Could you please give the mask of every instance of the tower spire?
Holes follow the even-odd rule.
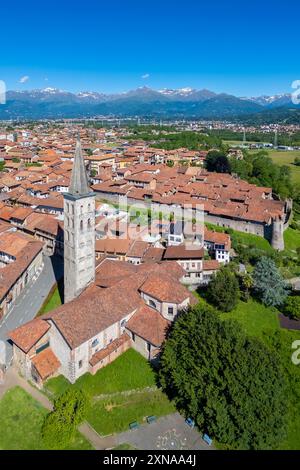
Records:
[[[74,196],[84,196],[88,195],[91,191],[88,184],[88,180],[82,153],[81,143],[79,134],[78,133],[76,144],[75,154],[74,159],[71,177],[71,181],[69,189],[69,193]]]

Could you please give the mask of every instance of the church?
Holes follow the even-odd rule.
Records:
[[[9,336],[13,344],[13,364],[18,370],[20,374],[40,388],[49,378],[63,374],[72,384],[84,373],[95,374],[98,370],[111,362],[129,348],[134,348],[150,361],[157,361],[167,330],[179,311],[197,302],[192,294],[180,281],[184,273],[183,268],[175,261],[156,262],[152,261],[136,265],[124,261],[112,260],[105,257],[95,267],[95,195],[90,189],[79,137],[77,139],[69,192],[64,194],[64,295],[65,303],[54,310],[40,316],[10,332]]]

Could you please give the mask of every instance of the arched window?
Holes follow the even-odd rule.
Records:
[[[83,231],[83,220],[81,220],[80,223],[80,230]]]
[[[89,202],[88,207],[88,211],[92,210],[91,209],[91,204]]]
[[[84,213],[83,212],[83,205],[81,205],[80,208],[80,214]]]
[[[88,227],[90,230],[91,226],[91,219],[89,218],[87,222]]]

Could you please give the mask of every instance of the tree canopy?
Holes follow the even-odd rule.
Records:
[[[270,258],[264,256],[256,263],[253,274],[253,283],[254,291],[263,303],[268,306],[279,306],[283,304],[288,294],[288,287],[286,282],[280,273],[274,261]]]
[[[238,301],[239,297],[239,284],[234,272],[230,271],[227,267],[224,267],[218,271],[216,275],[214,275],[211,281],[208,286],[207,295],[208,301],[220,310],[226,312],[231,311],[236,305]]]
[[[230,320],[221,320],[216,312],[209,306],[197,305],[181,315],[174,324],[162,352],[160,371],[160,380],[163,387],[187,417],[193,417],[200,429],[229,447],[240,449],[267,449],[274,448],[285,433],[285,397],[286,385],[285,376],[280,364],[280,358],[260,341],[246,336],[237,322]]]

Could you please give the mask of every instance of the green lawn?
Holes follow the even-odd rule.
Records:
[[[290,378],[289,389],[291,396],[287,401],[289,404],[287,437],[284,438],[278,448],[285,450],[300,450],[300,367],[293,364],[291,360],[292,348],[292,344],[294,340],[300,340],[300,331],[293,331],[285,330],[280,328],[276,309],[265,307],[252,299],[247,303],[240,301],[237,307],[231,313],[221,313],[221,316],[225,319],[233,318],[240,323],[249,336],[259,337],[269,346],[275,339],[281,345],[278,351],[284,362],[284,365]]]
[[[289,227],[285,230],[284,235],[285,249],[294,253],[296,253],[297,248],[300,248],[300,231],[298,230],[293,229]]]
[[[269,156],[271,157],[274,162],[275,163],[279,165],[286,165],[291,169],[293,182],[296,183],[300,183],[300,166],[298,166],[294,165],[295,156],[296,157],[300,157],[300,151],[286,151],[270,150],[272,151],[268,151]]]
[[[0,401],[0,449],[5,450],[45,450],[41,436],[41,428],[44,418],[49,412],[20,387],[16,387],[7,391],[3,398]],[[90,450],[91,446],[81,434],[77,432],[73,441],[66,449],[71,450],[79,449],[82,450]]]
[[[130,423],[136,421],[142,424],[147,416],[155,415],[156,416],[161,416],[176,412],[176,410],[172,403],[168,400],[167,396],[159,390],[151,391],[139,392],[127,395],[115,395],[107,399],[101,400],[94,400],[87,418],[88,422],[93,426],[100,435],[105,435],[128,430]]]
[[[274,309],[266,307],[255,300],[250,299],[247,303],[240,301],[235,309],[231,312],[221,314],[223,318],[229,319],[229,318],[237,320],[243,327],[248,335],[262,338],[264,331],[273,334],[279,327],[278,312],[274,307]]]
[[[60,291],[58,287],[56,286],[54,290],[50,294],[43,305],[38,314],[38,316],[53,310],[61,305],[62,305],[62,301]]]
[[[79,388],[84,390],[91,396],[96,396],[102,394],[107,394],[150,387],[156,385],[156,375],[148,361],[133,349],[129,349],[112,363],[100,370],[94,375],[87,373],[78,379],[73,386],[62,376],[51,379],[45,384],[45,390],[55,395],[59,394],[70,387]]]

